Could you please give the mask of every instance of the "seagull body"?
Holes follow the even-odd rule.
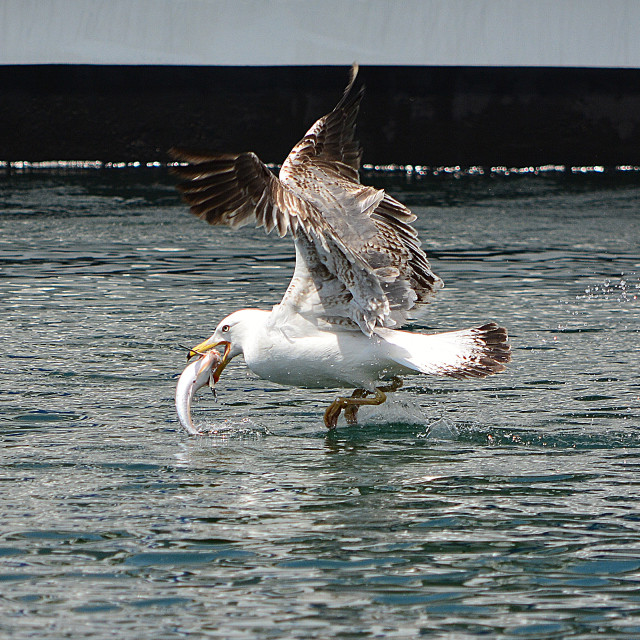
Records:
[[[399,376],[416,372],[460,378],[481,377],[504,370],[510,354],[506,331],[493,322],[476,328],[429,335],[398,330],[415,308],[425,305],[443,284],[440,278],[433,273],[412,223],[415,217],[409,209],[383,191],[359,183],[361,150],[354,138],[356,118],[364,88],[354,88],[358,68],[354,65],[348,86],[335,110],[318,120],[288,155],[277,178],[253,153],[214,154],[172,149],[175,158],[189,163],[175,168],[186,180],[179,187],[194,214],[212,224],[236,228],[252,222],[282,236],[291,232],[296,248],[296,268],[283,300],[270,311],[242,308],[221,321],[211,337],[191,350],[199,355],[221,344],[226,346],[216,377],[233,357],[242,354],[247,365],[257,376],[282,384],[310,388],[355,388],[351,398],[338,398],[325,413],[325,426],[333,429],[343,408],[348,422],[355,422],[359,405],[384,403],[386,393],[397,389],[403,384]]]
[[[222,322],[230,329],[225,332],[219,331],[220,342],[227,340],[231,343],[230,358],[242,353],[247,367],[261,378],[284,385],[315,389],[320,388],[365,388],[371,391],[387,375],[403,373],[408,370],[391,360],[387,352],[389,344],[377,336],[368,337],[360,332],[341,332],[321,330],[307,322],[276,323],[278,310],[270,312],[254,309],[236,311]],[[213,340],[218,341],[217,335]]]
[[[473,329],[436,334],[424,334],[378,328],[370,338],[359,331],[330,331],[321,329],[297,316],[286,322],[281,322],[281,310],[278,304],[272,311],[245,309],[234,312],[222,321],[211,338],[193,350],[197,353],[202,352],[213,343],[230,343],[227,360],[242,354],[248,368],[259,377],[279,384],[307,388],[362,388],[372,392],[381,381],[415,372],[464,378],[481,375],[483,365],[474,361],[478,350],[486,349],[486,343],[494,332],[496,343],[501,340],[502,332],[494,323]]]
[[[242,353],[247,367],[260,377],[280,384],[308,388],[363,387],[373,390],[374,383],[380,380],[379,373],[384,367],[380,339],[368,338],[360,332],[346,332],[324,331],[307,322],[294,321],[286,324],[276,323],[278,313],[252,309],[238,311],[223,321],[230,327],[226,337],[237,349],[232,348],[231,354]]]

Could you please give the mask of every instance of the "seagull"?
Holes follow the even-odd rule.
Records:
[[[175,172],[185,180],[177,185],[193,214],[211,224],[237,228],[252,223],[283,238],[289,232],[294,240],[296,260],[293,276],[281,302],[270,310],[240,309],[223,319],[210,337],[190,350],[191,357],[224,345],[224,355],[212,377],[217,381],[230,360],[241,354],[248,368],[261,378],[284,385],[315,389],[341,388],[353,389],[351,395],[339,396],[325,409],[324,425],[335,430],[342,410],[347,423],[356,424],[358,409],[364,405],[379,405],[402,386],[404,375],[419,373],[456,378],[480,378],[503,371],[511,356],[506,330],[493,321],[471,329],[428,334],[400,330],[412,312],[427,303],[444,284],[431,268],[412,223],[417,217],[404,205],[383,190],[361,184],[359,176],[362,151],[355,137],[356,118],[365,87],[356,83],[358,68],[354,63],[344,95],[332,111],[318,120],[292,149],[277,176],[253,153],[202,153],[179,148],[171,148]]]

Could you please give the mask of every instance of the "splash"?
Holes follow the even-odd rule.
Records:
[[[418,437],[428,438],[435,440],[457,440],[460,435],[460,431],[454,422],[450,419],[443,415],[433,420],[427,425],[427,430],[422,434],[418,434]]]
[[[420,406],[413,402],[399,398],[390,398],[386,403],[373,407],[361,407],[359,414],[359,421],[363,424],[386,424],[391,423],[424,425],[429,422],[428,418]]]
[[[640,296],[640,279],[636,273],[623,274],[619,278],[615,280],[607,278],[603,282],[589,286],[584,290],[584,294],[579,294],[575,299],[590,300],[614,300],[620,303],[639,300]]]
[[[434,407],[425,408],[408,399],[396,398],[390,399],[385,404],[372,408],[361,408],[360,423],[364,426],[393,424],[398,425],[416,425],[420,427],[420,431],[415,434],[417,438],[425,438],[440,440],[455,440],[458,436],[458,431],[453,421],[446,417],[442,411],[437,411],[438,415],[434,416]]]
[[[245,417],[243,418],[231,418],[218,422],[198,424],[198,428],[201,435],[206,436],[224,441],[229,439],[246,438],[260,438],[271,434],[267,427],[259,424],[249,418]]]

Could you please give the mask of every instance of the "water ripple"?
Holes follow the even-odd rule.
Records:
[[[90,175],[12,176],[0,181],[0,262],[3,302],[0,308],[0,435],[4,452],[0,472],[0,572],[3,633],[12,638],[185,637],[266,638],[438,637],[463,640],[478,636],[502,638],[637,638],[640,525],[640,385],[637,378],[639,227],[636,180],[604,181],[543,177],[430,178],[407,184],[384,179],[386,189],[412,204],[426,251],[447,286],[412,324],[412,329],[445,330],[495,320],[509,327],[515,359],[505,374],[489,380],[466,382],[411,377],[388,405],[361,410],[361,422],[327,435],[320,416],[337,392],[287,389],[248,376],[242,362],[230,364],[218,386],[218,401],[202,393],[193,414],[206,435],[191,438],[181,431],[173,410],[173,391],[185,356],[176,346],[206,339],[219,319],[242,304],[267,307],[279,301],[293,269],[293,247],[250,228],[241,233],[209,228],[185,213],[167,176],[96,172]]]

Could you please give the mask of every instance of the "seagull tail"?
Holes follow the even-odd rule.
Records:
[[[388,329],[376,330],[377,335],[388,345],[388,356],[398,364],[421,373],[446,376],[458,379],[471,378],[481,378],[505,370],[507,364],[512,359],[506,330],[492,322],[475,328],[436,334],[422,334]]]

